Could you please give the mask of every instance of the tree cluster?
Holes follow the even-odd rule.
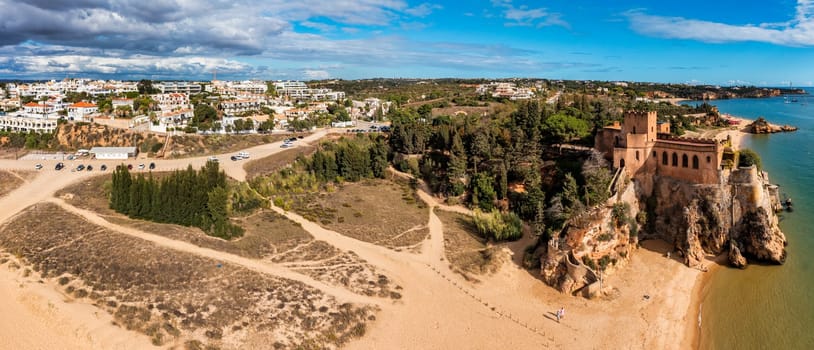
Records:
[[[324,143],[320,150],[316,151],[311,158],[305,161],[306,168],[321,181],[325,182],[343,180],[354,182],[366,178],[383,178],[388,165],[388,148],[383,137],[375,137],[371,135],[359,135],[352,139],[343,139],[336,143]]]
[[[233,224],[229,219],[231,209],[225,173],[220,171],[217,163],[209,162],[198,172],[190,166],[185,170],[175,172],[160,179],[153,178],[151,174],[146,177],[141,173],[134,177],[125,166],[118,166],[113,174],[110,198],[110,207],[114,210],[133,218],[198,227],[211,236],[229,239],[241,236],[243,229]]]

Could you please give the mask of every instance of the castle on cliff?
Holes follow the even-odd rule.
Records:
[[[654,175],[664,176],[699,184],[719,184],[722,176],[722,162],[725,141],[710,139],[682,138],[671,136],[669,123],[658,123],[656,111],[627,111],[621,126],[618,122],[604,128],[597,133],[594,147],[610,161],[615,169],[622,169],[632,178],[648,178]]]

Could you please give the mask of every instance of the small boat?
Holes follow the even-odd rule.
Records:
[[[790,212],[793,211],[792,201],[790,197],[788,197],[783,201],[783,205],[786,210]]]

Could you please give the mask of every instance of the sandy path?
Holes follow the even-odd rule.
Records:
[[[25,278],[17,271],[11,271],[3,266],[0,271],[0,316],[0,349],[122,349],[153,348],[148,337],[112,325],[113,317],[92,305],[67,301],[65,297],[57,291],[57,287],[40,283],[31,277]]]
[[[368,263],[379,268],[397,283],[405,287],[402,300],[389,305],[385,303],[370,331],[362,340],[349,344],[351,349],[415,348],[442,349],[460,348],[463,343],[469,348],[495,348],[511,345],[521,349],[534,348],[552,345],[544,335],[544,331],[529,325],[529,321],[507,311],[500,304],[500,300],[488,301],[478,295],[461,276],[451,271],[444,257],[443,224],[431,209],[429,219],[430,238],[423,243],[421,255],[404,252],[398,252],[342,235],[309,221],[294,213],[273,207],[275,211],[298,223],[316,239],[325,241],[341,250],[352,250]]]
[[[373,298],[355,294],[343,288],[329,285],[302,274],[293,271],[283,266],[265,261],[246,258],[212,249],[200,247],[189,243],[172,239],[166,237],[111,223],[94,212],[78,208],[68,204],[60,199],[52,198],[48,200],[57,204],[69,212],[80,216],[91,223],[117,232],[148,241],[160,246],[178,251],[192,254],[222,262],[234,264],[257,272],[297,281],[318,289],[337,298],[341,302],[348,302],[362,304],[376,304],[380,301]]]

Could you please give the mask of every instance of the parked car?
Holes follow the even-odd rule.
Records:
[[[288,148],[292,146],[291,144],[285,143],[280,146],[282,148]]]
[[[107,170],[107,166],[103,164],[103,165],[100,166],[100,170],[102,171],[106,171]]]
[[[42,164],[39,164],[39,163],[35,165],[35,169],[37,170],[41,170],[43,168]]]
[[[142,163],[143,164],[139,164],[138,168],[139,170],[143,170],[145,167],[146,166]]]
[[[152,170],[156,168],[156,166],[154,162],[151,162],[149,165],[149,169]]]
[[[250,158],[250,156],[248,152],[242,151],[243,152],[239,152],[237,156],[242,159],[246,159]]]
[[[128,164],[127,167],[128,170],[132,170],[133,169],[133,165],[132,164]]]
[[[60,162],[56,164],[55,169],[56,170],[58,171],[63,169],[64,167],[64,163]]]
[[[83,171],[85,168],[85,166],[81,164],[80,164],[76,167],[76,171]]]
[[[297,136],[298,139],[302,139],[305,137],[302,135]]]
[[[215,163],[219,162],[218,158],[214,156],[210,156],[208,159],[208,161],[215,162]]]
[[[93,170],[93,166],[92,165],[88,165],[86,168],[87,171],[91,171]]]

